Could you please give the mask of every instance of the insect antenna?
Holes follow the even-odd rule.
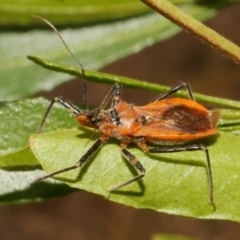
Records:
[[[84,110],[88,110],[87,92],[86,81],[85,74],[85,70],[82,64],[75,56],[71,51],[64,40],[61,35],[52,23],[45,19],[41,17],[36,15],[31,15],[34,17],[38,19],[39,19],[44,22],[52,28],[58,36],[64,45],[69,54],[71,55],[73,59],[77,62],[80,67],[82,75],[83,89],[83,96],[84,106]]]

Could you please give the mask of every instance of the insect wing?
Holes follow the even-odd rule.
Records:
[[[148,140],[152,141],[156,140],[167,141],[188,141],[205,137],[216,133],[217,129],[216,125],[219,118],[218,112],[211,112],[209,111],[201,105],[192,100],[177,98],[168,99],[153,103],[147,105],[142,107],[137,107],[139,114],[144,116],[146,120],[142,127],[135,132],[133,136],[140,136],[144,137]]]

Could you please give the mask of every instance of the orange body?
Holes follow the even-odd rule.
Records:
[[[140,138],[145,141],[151,142],[155,144],[166,145],[175,145],[209,136],[215,134],[217,131],[217,124],[219,117],[219,111],[210,111],[195,101],[181,98],[173,98],[171,99],[164,99],[160,101],[151,103],[145,106],[134,106],[133,104],[129,104],[121,100],[117,103],[114,115],[109,108],[109,110],[101,110],[100,113],[101,117],[104,121],[99,122],[97,129],[107,137],[114,137],[126,143],[133,142]],[[77,117],[77,119],[82,125],[90,127],[96,127],[91,125],[83,115]]]

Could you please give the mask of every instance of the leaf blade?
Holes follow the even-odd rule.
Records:
[[[240,168],[239,160],[238,158],[239,154],[236,148],[240,143],[239,137],[229,134],[223,133],[219,133],[215,143],[209,142],[207,143],[210,152],[213,169],[215,201],[218,209],[214,212],[208,202],[208,188],[205,164],[204,153],[200,152],[193,153],[155,154],[143,154],[139,149],[131,148],[130,151],[140,160],[147,170],[147,174],[140,185],[135,183],[128,186],[117,194],[112,194],[110,200],[138,208],[149,208],[157,211],[201,218],[211,218],[228,219],[239,221],[240,217],[237,213],[239,209],[239,204],[235,201],[240,197],[240,192],[236,188],[240,178],[237,173]],[[99,194],[106,197],[108,194],[107,189],[112,185],[120,183],[126,180],[132,176],[131,172],[128,167],[124,166],[123,160],[120,153],[119,148],[115,142],[110,142],[101,149],[94,158],[81,169],[65,173],[58,177],[62,181],[75,188],[79,188]],[[86,142],[85,138],[82,144],[79,136],[82,132],[78,130],[64,130],[55,132],[32,136],[36,144],[31,148],[48,173],[75,164],[79,157],[83,155],[86,150],[83,146]],[[54,156],[53,149],[57,152],[61,152],[58,156]],[[64,140],[58,140],[60,135],[64,135]],[[223,145],[226,150],[222,151]],[[46,152],[52,153],[48,156]],[[65,145],[69,143],[68,147]]]
[[[24,2],[17,0],[11,1],[11,5],[7,0],[2,0],[0,7],[0,22],[5,25],[29,26],[34,22],[31,16],[33,14],[40,15],[45,17],[59,25],[80,24],[97,22],[110,20],[114,20],[124,18],[131,16],[137,15],[148,12],[150,10],[148,8],[139,2],[131,0],[129,1],[124,0],[122,1],[117,1],[101,0],[103,1],[96,0],[90,1],[92,2],[82,0],[81,2],[74,0],[70,0],[66,2],[56,1],[44,1],[36,0],[33,2],[30,1]]]
[[[79,29],[65,30],[61,32],[69,47],[76,56],[83,64],[87,68],[95,70],[124,57],[130,54],[135,53],[159,41],[169,38],[179,31],[180,29],[156,14],[150,14],[117,22],[101,24],[95,26]],[[10,100],[17,99],[28,96],[40,91],[49,91],[55,87],[69,80],[69,76],[53,73],[32,65],[26,58],[27,55],[37,55],[55,62],[71,65],[71,59],[60,42],[56,44],[56,35],[50,30],[33,30],[23,33],[7,31],[0,35],[0,47],[7,50],[1,55],[0,66],[1,79],[0,84],[0,100]],[[183,5],[184,10],[197,18],[202,20],[214,16],[218,10],[216,9],[198,5]]]

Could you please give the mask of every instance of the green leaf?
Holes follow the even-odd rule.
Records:
[[[74,117],[59,104],[55,105],[43,131],[53,131],[48,133],[33,135],[30,140],[30,146],[34,153],[28,148],[28,139],[31,134],[36,132],[49,102],[42,99],[33,99],[16,102],[1,104],[0,112],[1,142],[0,167],[4,169],[0,173],[1,179],[5,179],[2,183],[0,189],[0,203],[6,204],[10,203],[35,201],[49,197],[62,195],[74,191],[62,184],[50,181],[29,186],[39,176],[43,176],[44,172],[35,169],[39,169],[39,162],[49,172],[73,165],[89,148],[99,134],[92,136],[92,132],[86,128],[74,129],[79,127]],[[147,173],[142,181],[123,188],[120,194],[112,194],[110,200],[140,208],[151,208],[159,211],[203,218],[214,218],[229,219],[239,221],[239,216],[232,213],[237,211],[237,202],[238,196],[237,185],[239,180],[237,174],[239,166],[238,162],[238,151],[239,137],[229,133],[220,133],[218,137],[213,137],[203,142],[209,147],[213,169],[215,201],[217,206],[216,212],[212,212],[212,207],[208,202],[208,187],[205,163],[205,156],[203,152],[195,152],[167,154],[145,154],[135,146],[128,148],[145,166]],[[58,176],[64,182],[75,188],[84,189],[104,196],[108,195],[107,188],[132,177],[136,172],[133,167],[125,164],[125,160],[121,157],[119,143],[113,139],[108,142],[83,168]],[[223,118],[220,123],[220,127],[228,121],[229,128],[231,125],[230,120],[239,115],[239,111],[224,111]],[[234,126],[240,128],[240,124],[231,123]],[[44,191],[45,186],[49,190]]]
[[[47,100],[41,99],[37,99],[27,100],[17,102],[1,103],[0,106],[0,130],[1,134],[0,141],[0,167],[5,168],[15,168],[19,167],[20,171],[23,168],[31,168],[39,164],[30,150],[28,145],[29,136],[33,133],[37,132],[39,126],[44,113],[49,102]],[[74,118],[70,117],[70,113],[69,113],[59,105],[56,105],[52,112],[51,117],[45,130],[52,130],[65,127],[68,128],[76,126],[76,122]]]
[[[26,100],[17,102],[1,103],[0,106],[0,129],[1,133],[0,140],[0,169],[1,186],[0,189],[0,204],[20,203],[24,203],[41,200],[46,198],[62,196],[74,191],[74,189],[69,187],[64,184],[52,180],[36,185],[29,186],[36,178],[39,174],[43,174],[43,171],[37,170],[41,166],[29,147],[28,141],[31,134],[37,131],[44,113],[50,101],[39,99]],[[51,116],[46,127],[46,130],[62,128],[69,128],[77,126],[74,118],[64,109],[60,106],[56,105],[52,112]]]
[[[33,14],[42,16],[52,21],[56,24],[65,26],[70,24],[74,24],[79,25],[79,24],[96,22],[114,20],[123,18],[130,17],[151,11],[144,5],[137,1],[133,0],[117,0],[113,1],[109,0],[91,0],[93,1],[83,0],[80,1],[76,0],[60,1],[56,0],[48,1],[39,0],[31,1],[25,1],[13,0],[10,2],[6,0],[1,0],[0,9],[0,23],[5,25],[12,25],[27,26],[33,24],[34,21],[31,16]]]
[[[35,185],[29,185],[37,178],[35,177],[44,172],[39,170],[31,171],[10,171],[0,170],[1,185],[0,190],[0,205],[7,204],[11,204],[9,203],[15,204],[26,203],[36,201],[53,197],[58,197],[63,196],[72,192],[76,191],[76,190],[67,186],[66,184],[58,183],[55,181],[50,181],[42,183]]]
[[[27,31],[10,31],[2,32],[0,36],[1,59],[0,60],[0,100],[8,100],[17,99],[28,96],[40,91],[49,91],[58,85],[69,80],[69,76],[47,71],[34,65],[26,59],[26,55],[37,55],[45,59],[64,64],[73,65],[73,61],[56,35],[52,30],[35,29]],[[70,29],[59,31],[71,50],[87,69],[95,70],[124,57],[130,54],[135,53],[155,43],[169,38],[181,30],[170,22],[157,14],[154,13],[120,21],[104,23],[92,26],[89,26],[77,29]],[[213,16],[217,13],[218,7],[209,7],[206,5],[186,4],[181,7],[183,10],[199,20],[205,20]]]
[[[195,152],[186,152],[166,154],[154,154],[144,153],[136,147],[132,146],[129,149],[141,162],[147,171],[146,175],[140,182],[131,184],[123,188],[116,193],[112,193],[109,199],[113,201],[138,208],[149,208],[157,211],[201,218],[232,219],[230,220],[240,221],[239,206],[240,190],[238,187],[240,179],[239,173],[240,169],[239,157],[240,153],[239,147],[240,143],[240,137],[226,133],[220,133],[215,137],[211,137],[203,142],[209,149],[212,163],[214,184],[214,195],[217,208],[215,212],[208,201],[209,193],[206,171],[206,161],[204,152],[199,151]],[[102,147],[95,156],[90,159],[82,168],[59,174],[56,178],[66,183],[72,187],[86,190],[107,197],[108,193],[107,189],[111,186],[121,183],[135,175],[136,171],[124,161],[120,153],[120,148],[117,141],[111,140]],[[47,173],[51,172],[74,165],[92,144],[94,140],[87,140],[91,135],[88,130],[62,130],[31,136],[31,148],[43,167]]]

